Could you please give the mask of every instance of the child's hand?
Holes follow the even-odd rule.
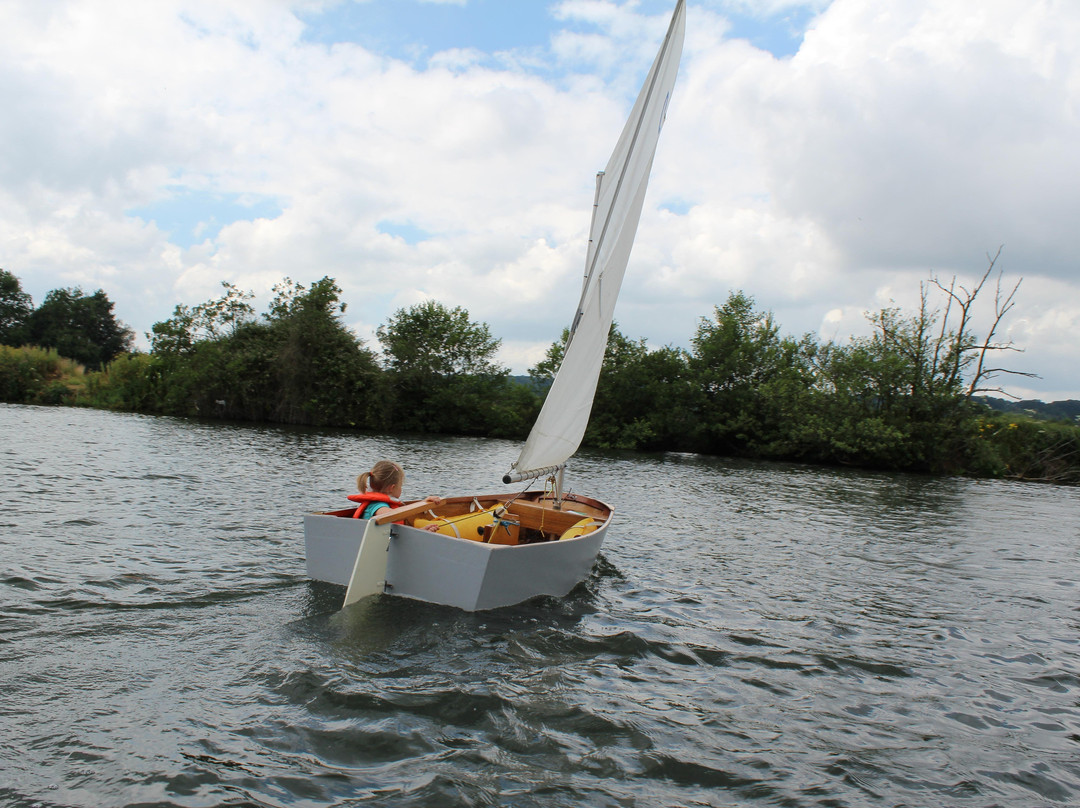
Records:
[[[432,495],[425,498],[425,502],[431,503],[432,504],[437,505],[442,503],[442,497]]]

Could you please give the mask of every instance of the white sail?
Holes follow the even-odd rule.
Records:
[[[564,357],[540,413],[508,479],[523,479],[536,476],[564,463],[577,450],[586,429],[604,356],[617,297],[636,233],[654,154],[680,61],[685,28],[685,0],[678,1],[664,42],[653,64],[604,172],[598,176],[596,198],[586,261],[585,282]]]

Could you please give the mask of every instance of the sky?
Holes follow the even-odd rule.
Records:
[[[517,374],[528,370],[568,324],[580,288],[595,172],[603,167],[666,30],[673,0],[4,0],[0,19],[0,266],[16,275],[37,304],[55,288],[103,289],[140,339],[179,304],[193,305],[221,296],[223,281],[254,292],[260,312],[283,277],[305,284],[330,275],[343,290],[346,324],[376,351],[375,329],[399,310],[429,299],[464,308],[503,342],[498,359]],[[868,333],[865,313],[894,305],[914,314],[924,282],[934,278],[972,288],[996,256],[1005,291],[1022,282],[998,336],[1018,349],[995,356],[996,364],[1040,378],[1000,376],[996,383],[1020,398],[1080,398],[1080,2],[1055,0],[690,0],[683,58],[616,316],[621,332],[652,347],[688,346],[699,322],[739,289],[772,314],[784,334],[842,340]],[[984,335],[994,313],[994,275],[979,299],[975,330]]]

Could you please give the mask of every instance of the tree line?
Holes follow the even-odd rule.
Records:
[[[1015,348],[995,337],[1017,294],[992,282],[993,258],[986,273],[972,289],[933,279],[923,284],[920,305],[913,313],[890,307],[869,315],[871,334],[842,343],[782,335],[771,313],[757,309],[753,298],[737,290],[699,322],[687,348],[649,346],[612,328],[585,445],[598,448],[689,452],[923,472],[1080,482],[1080,426],[992,411],[976,400],[1005,372],[992,358]],[[523,380],[495,361],[501,342],[464,310],[429,301],[398,311],[376,330],[379,351],[369,348],[344,325],[341,289],[329,276],[306,286],[285,278],[276,288],[268,309],[258,316],[249,302],[254,296],[225,283],[221,297],[193,307],[178,305],[171,317],[152,326],[149,353],[131,352],[131,333],[112,318],[112,305],[101,290],[89,296],[76,289],[50,292],[40,309],[33,309],[14,276],[0,270],[0,369],[0,400],[65,403],[150,413],[359,428],[369,430],[524,438],[561,360],[565,333]],[[971,328],[977,302],[995,289],[988,335],[978,337]],[[83,310],[95,312],[98,325],[75,337]]]
[[[14,346],[27,345],[47,346],[56,349],[59,354],[95,370],[118,355],[130,351],[134,338],[133,332],[117,321],[113,313],[114,305],[101,289],[88,296],[80,289],[60,289],[49,292],[40,306],[35,309],[30,295],[24,292],[18,277],[0,268],[0,345]]]

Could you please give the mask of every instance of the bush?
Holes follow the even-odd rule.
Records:
[[[55,349],[46,349],[29,346],[18,347],[0,346],[0,401],[11,403],[42,404],[72,404],[85,384],[84,367],[72,360],[61,357]]]
[[[1057,483],[1080,484],[1080,427],[1068,423],[1043,421],[1015,414],[1001,413],[981,416],[976,423],[977,432],[972,435],[968,474]]]
[[[88,406],[121,411],[154,413],[161,411],[160,393],[162,369],[160,359],[144,354],[130,354],[121,356],[108,363],[102,371],[88,375],[85,393],[78,403]]]

